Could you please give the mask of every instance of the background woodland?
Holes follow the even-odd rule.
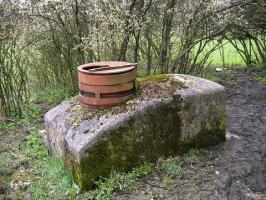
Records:
[[[136,0],[56,0],[52,1],[42,0],[1,0],[0,5],[0,122],[14,116],[23,116],[26,104],[34,97],[47,88],[61,89],[61,94],[66,96],[78,93],[76,69],[78,65],[90,62],[110,60],[118,60],[139,63],[139,76],[166,73],[180,73],[203,76],[206,70],[217,65],[215,58],[219,57],[219,67],[226,67],[232,64],[227,61],[228,46],[234,49],[244,66],[263,66],[266,62],[266,0]]]

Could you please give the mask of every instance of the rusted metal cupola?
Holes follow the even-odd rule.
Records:
[[[80,96],[80,102],[82,106],[87,107],[95,106],[98,107],[116,105],[126,101],[135,93],[135,84],[137,72],[137,64],[133,63],[112,61],[113,62],[98,62],[86,64],[82,65],[78,67],[78,73]]]

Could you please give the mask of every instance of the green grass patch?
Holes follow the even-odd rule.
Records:
[[[256,80],[261,83],[264,84],[266,84],[266,76],[262,76],[264,77],[257,77]]]
[[[109,199],[114,195],[116,194],[116,191],[124,189],[136,189],[136,186],[138,181],[140,177],[146,175],[151,172],[152,168],[151,164],[147,162],[144,162],[143,164],[135,168],[130,172],[126,173],[121,172],[113,171],[109,177],[110,178],[103,179],[97,182],[96,181],[97,188],[94,190],[89,192],[91,196],[92,199],[100,200],[105,199]]]
[[[173,160],[171,157],[167,159],[162,158],[158,159],[157,164],[159,169],[165,172],[168,177],[181,177],[183,173],[183,170],[180,164],[177,164],[177,162],[174,158]]]
[[[233,46],[233,45],[228,42],[226,44],[224,41],[224,56],[224,64],[223,61],[223,59],[221,55],[222,51],[222,49],[218,49],[213,52],[208,59],[207,63],[210,63],[211,61],[211,67],[223,66],[223,63],[225,66],[224,67],[236,66],[241,67],[246,67],[246,65],[244,61],[237,51]],[[205,53],[212,49],[216,44],[218,42],[213,42],[215,43],[209,43],[204,50]]]
[[[18,117],[14,117],[9,119],[3,123],[0,124],[0,133],[9,131],[10,132],[14,131],[20,126],[25,127],[29,125],[29,124],[33,125],[37,124],[32,122],[41,121],[42,121],[42,118],[41,118],[43,110],[37,105],[33,104],[27,104],[29,105],[25,106],[23,111],[24,113],[23,117],[19,118]]]
[[[11,154],[7,152],[1,152],[2,151],[4,150],[0,147],[0,174],[3,174],[0,177],[0,183],[10,182],[11,177],[7,175],[13,174],[12,173],[12,164],[13,158]],[[1,200],[1,196],[0,198]]]
[[[199,157],[199,151],[196,149],[192,149],[185,155],[184,156],[184,160],[189,163],[193,163],[197,161],[198,161]]]
[[[62,159],[55,157],[47,158],[40,160],[36,162],[34,167],[37,175],[34,179],[34,181],[31,188],[30,187],[30,192],[34,199],[42,199],[63,198],[61,197],[67,198],[74,197],[79,193],[79,189],[77,185],[73,182],[73,178],[70,172],[65,169]]]
[[[72,91],[66,88],[58,86],[51,86],[47,88],[41,92],[39,92],[33,93],[32,98],[33,101],[37,101],[37,102],[49,104],[51,107],[54,106],[58,105],[60,102],[69,98],[74,95]]]
[[[48,155],[46,150],[43,145],[42,140],[41,134],[36,131],[26,137],[26,145],[24,150],[24,154],[28,157],[34,158],[35,159],[39,159],[46,158]]]
[[[219,82],[220,80],[220,78],[214,74],[212,73],[207,73],[205,74],[204,74],[203,78],[204,78],[211,81],[215,82]]]
[[[3,132],[10,131],[14,130],[17,126],[17,124],[14,120],[14,122],[8,122],[0,124],[0,133]]]
[[[49,156],[42,142],[41,134],[37,132],[33,132],[33,133],[26,137],[26,145],[23,154],[30,158],[30,167],[33,171],[35,175],[32,185],[29,189],[33,199],[46,199],[66,197],[71,197],[75,196],[80,191],[74,182],[71,173],[65,169],[62,159],[55,157],[49,157]]]

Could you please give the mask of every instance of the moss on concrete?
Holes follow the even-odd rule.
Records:
[[[75,127],[74,128],[78,127],[81,122],[85,120],[89,120],[93,118],[99,118],[105,115],[111,115],[128,112],[130,111],[137,110],[138,105],[140,100],[158,98],[171,97],[178,88],[184,88],[183,83],[170,79],[174,75],[153,75],[155,76],[150,76],[143,78],[138,78],[137,83],[136,94],[132,96],[128,102],[121,104],[117,106],[103,107],[89,107],[84,109],[80,109],[79,100],[75,97],[72,101],[72,106],[66,111],[71,114],[71,119],[65,123]]]
[[[176,108],[171,106],[162,104],[162,105],[156,107],[154,111],[151,112],[147,111],[145,115],[141,114],[127,120],[119,127],[104,134],[103,139],[86,152],[85,156],[80,163],[67,162],[77,182],[81,188],[93,187],[93,181],[101,177],[105,177],[110,174],[111,170],[113,169],[125,171],[131,169],[144,161],[154,161],[163,156],[175,155],[179,148],[178,146],[179,136],[180,120],[178,112],[175,112]],[[155,123],[147,125],[142,121],[143,117],[150,121],[154,121]],[[163,123],[161,123],[170,112],[173,118]],[[138,129],[133,128],[138,125]]]
[[[123,125],[105,134],[104,138],[87,152],[81,163],[68,162],[72,171],[74,177],[79,186],[83,189],[94,187],[94,181],[102,177],[107,177],[112,170],[127,171],[131,169],[144,161],[149,161],[153,162],[162,156],[173,156],[183,154],[193,148],[204,148],[212,146],[224,141],[225,141],[225,128],[224,126],[225,116],[222,117],[216,126],[210,124],[205,126],[199,134],[194,139],[190,139],[186,141],[180,141],[180,124],[181,122],[179,113],[177,111],[176,113],[177,107],[174,108],[163,104],[151,112],[147,111],[145,118],[147,117],[155,123],[145,126],[145,122],[141,120],[144,116],[138,115],[125,121]],[[165,122],[165,116],[170,114],[173,116],[171,120]],[[142,130],[141,136],[137,131]],[[150,113],[154,113],[150,116],[146,116]],[[138,125],[138,129],[133,128]],[[160,122],[164,120],[164,124]]]
[[[170,79],[168,78],[172,76],[168,74],[162,74],[160,75],[154,75],[150,76],[142,77],[137,78],[137,82],[141,84],[152,81],[155,81],[161,83],[167,82]]]

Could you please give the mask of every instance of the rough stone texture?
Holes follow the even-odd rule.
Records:
[[[99,110],[95,109],[84,109],[79,106],[77,98],[64,102],[47,113],[45,117],[46,133],[44,137],[46,145],[52,153],[56,154],[63,157],[67,167],[71,170],[77,183],[82,189],[90,187],[95,179],[106,176],[110,173],[112,169],[124,170],[128,170],[144,161],[152,161],[161,156],[168,156],[183,152],[192,147],[206,147],[217,144],[225,140],[226,98],[224,86],[202,79],[190,76],[181,75],[158,76],[140,82],[137,96],[126,103],[119,106]]]

